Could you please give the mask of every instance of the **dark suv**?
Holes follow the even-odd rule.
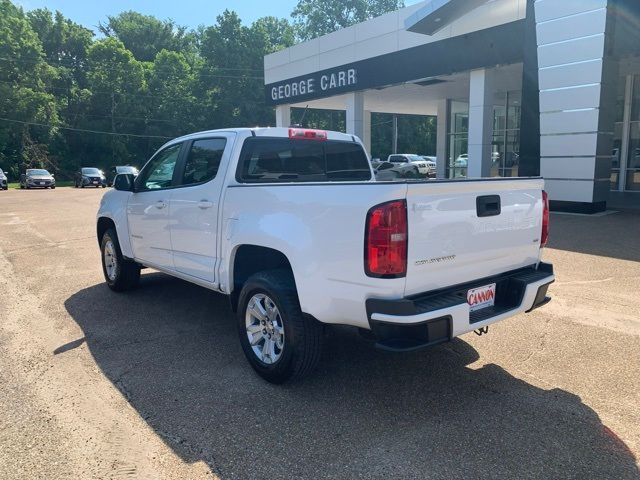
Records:
[[[108,172],[108,186],[113,186],[115,178],[118,174],[131,174],[137,177],[138,173],[138,168],[131,166],[116,166],[110,168]]]
[[[97,168],[91,167],[84,167],[75,173],[74,178],[74,182],[75,188],[83,188],[90,186],[98,188],[100,187],[105,188],[107,185],[107,181],[105,176],[103,172]]]

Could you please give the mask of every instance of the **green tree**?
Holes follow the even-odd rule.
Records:
[[[404,6],[404,0],[299,0],[292,14],[298,35],[301,40],[309,40],[367,20],[398,9]]]
[[[193,94],[195,78],[192,68],[183,53],[173,52],[163,50],[156,57],[148,72],[148,86],[149,98],[147,104],[149,111],[148,125],[147,132],[153,135],[160,135],[177,136],[190,132],[197,128],[197,118],[198,108],[196,99]]]
[[[132,11],[127,11],[115,16],[109,16],[106,24],[100,23],[98,28],[105,36],[118,38],[133,54],[136,59],[142,61],[153,61],[156,55],[162,50],[177,51],[183,51],[189,49],[193,43],[195,37],[184,27],[178,26],[171,20],[162,21],[152,16],[145,15]]]
[[[7,0],[0,0],[0,136],[1,168],[10,172],[15,179],[23,168],[33,166],[45,166],[52,168],[47,146],[57,133],[55,128],[38,126],[34,124],[54,125],[58,119],[58,115],[55,97],[45,90],[57,74],[45,61],[40,41],[21,9],[17,7]]]
[[[273,110],[264,104],[263,58],[265,54],[292,42],[291,32],[284,23],[266,19],[258,20],[250,27],[243,25],[237,13],[227,10],[217,18],[216,24],[203,30],[199,38],[200,56],[202,60],[198,75],[198,83],[202,93],[198,98],[204,98],[209,112],[210,126],[242,126],[272,123]]]
[[[82,113],[83,122],[79,126],[83,128],[114,133],[111,135],[85,135],[80,138],[86,139],[84,147],[76,150],[76,164],[85,163],[89,157],[94,165],[105,167],[120,163],[140,162],[140,157],[146,156],[147,144],[144,140],[133,136],[129,137],[124,134],[146,135],[147,122],[146,122],[148,94],[146,87],[144,65],[135,59],[132,53],[118,39],[106,38],[93,43],[88,52],[88,71],[87,76],[88,88],[91,93],[89,101]]]

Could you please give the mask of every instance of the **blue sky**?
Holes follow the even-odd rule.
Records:
[[[244,23],[250,23],[260,17],[269,15],[281,17],[289,17],[298,0],[239,0],[235,1],[205,0],[181,0],[177,1],[155,0],[12,0],[17,4],[21,5],[27,10],[45,7],[53,11],[59,10],[67,17],[94,30],[99,21],[104,21],[108,15],[116,15],[122,11],[133,10],[146,14],[150,14],[162,19],[171,18],[181,25],[195,27],[201,24],[210,25],[215,23],[216,16],[227,8],[237,11]],[[407,5],[414,4],[420,0],[404,0]]]

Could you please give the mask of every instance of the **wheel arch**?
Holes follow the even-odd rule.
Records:
[[[230,297],[231,305],[234,312],[238,311],[237,310],[239,296],[243,286],[250,277],[256,273],[263,271],[274,270],[284,270],[290,273],[295,286],[295,277],[291,263],[284,253],[276,249],[262,246],[248,244],[244,244],[236,247],[231,263],[230,274],[230,288],[231,292]]]
[[[98,219],[96,229],[97,236],[97,240],[99,245],[101,244],[102,238],[108,229],[113,228],[117,235],[117,230],[115,222],[111,218],[102,216]]]

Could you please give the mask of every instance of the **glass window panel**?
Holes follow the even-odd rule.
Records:
[[[634,78],[634,84],[632,100],[631,117],[631,121],[636,121],[640,120],[640,75],[636,75]]]
[[[520,129],[521,115],[521,110],[522,96],[521,92],[510,92],[508,96],[507,124],[507,129]]]
[[[494,116],[493,128],[494,132],[507,129],[507,93],[497,93],[494,98],[494,106],[493,110]]]
[[[640,170],[628,170],[627,174],[626,191],[640,191]]]
[[[630,132],[630,136],[627,171],[626,190],[633,191],[640,191],[640,122],[635,122],[631,124]]]
[[[466,135],[451,135],[450,138],[448,166],[449,174],[448,173],[449,178],[454,178],[466,176],[467,167],[468,165],[468,139]]]
[[[615,114],[616,115],[615,120],[617,122],[623,122],[624,118],[625,95],[626,93],[626,75],[618,78],[616,99]]]
[[[628,163],[627,167],[631,169],[640,169],[640,122],[631,124],[630,133],[630,139],[628,159]]]
[[[501,176],[500,170],[503,168],[503,162],[505,155],[505,132],[498,132],[493,134],[492,148],[491,171],[491,177]]]
[[[451,114],[450,123],[450,128],[449,133],[468,133],[468,127],[469,107],[468,103],[455,101],[450,102],[450,116]]]
[[[171,187],[175,168],[179,155],[182,144],[179,144],[168,147],[160,152],[146,165],[137,181],[142,190],[153,190]]]
[[[622,133],[623,123],[616,123],[614,130],[613,146],[612,155],[612,168],[620,168],[620,164],[622,147]]]
[[[217,174],[226,145],[226,139],[222,138],[216,139],[204,139],[194,141],[190,151],[186,162],[182,185],[189,185],[207,182],[213,179]]]
[[[520,141],[520,136],[519,131],[507,131],[505,150],[504,158],[502,159],[502,163],[505,169],[510,169],[510,174],[505,176],[518,176],[519,172],[519,165],[520,157],[519,153]]]
[[[614,191],[618,191],[619,189],[619,170],[612,170],[611,175],[611,190]]]

